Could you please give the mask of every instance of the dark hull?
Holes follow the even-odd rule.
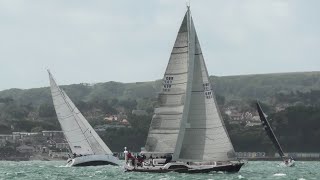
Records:
[[[87,161],[89,162],[85,162],[73,165],[74,166],[94,166],[107,165],[111,165],[118,166],[118,165],[111,162],[105,161]]]
[[[128,172],[140,172],[159,173],[175,172],[182,173],[205,173],[216,172],[220,172],[235,173],[239,171],[244,164],[245,163],[236,163],[238,164],[233,164],[217,166],[212,168],[200,169],[195,169],[189,168],[185,166],[177,167],[176,168],[164,169],[158,168],[160,169],[153,169],[143,168],[128,170],[130,169],[125,170]]]
[[[235,173],[239,172],[239,171],[244,164],[245,163],[238,163],[240,164],[236,164],[221,166],[219,166],[208,169],[202,170],[189,170],[189,173],[201,173],[218,172],[222,172]]]

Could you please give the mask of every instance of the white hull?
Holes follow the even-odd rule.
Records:
[[[90,155],[82,156],[70,159],[67,160],[67,167],[76,166],[90,166],[107,165],[113,165],[117,166],[121,165],[121,164],[118,158],[112,155],[111,155],[105,154],[107,155]]]

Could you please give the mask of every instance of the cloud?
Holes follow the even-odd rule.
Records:
[[[136,1],[123,0],[115,1],[42,1],[38,0],[33,3],[27,3],[21,1],[1,0],[0,5],[0,70],[0,90],[15,87],[22,88],[39,87],[48,85],[47,75],[45,69],[50,68],[60,84],[67,84],[85,82],[93,82],[116,81],[129,82],[154,80],[162,77],[179,27],[186,9],[185,0],[160,0],[150,1],[146,0]],[[236,0],[226,1],[199,0],[191,2],[191,10],[210,75],[227,75],[236,74],[318,70],[320,53],[317,49],[320,44],[320,26],[318,8],[320,4],[317,0],[304,1],[292,0],[276,0],[264,1],[246,0],[240,1]]]

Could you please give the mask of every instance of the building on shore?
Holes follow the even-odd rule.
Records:
[[[35,152],[35,148],[32,146],[24,145],[20,145],[22,146],[18,146],[16,149],[18,152],[23,153],[31,153]]]

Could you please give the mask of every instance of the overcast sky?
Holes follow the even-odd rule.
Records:
[[[162,78],[179,27],[186,10],[186,0],[52,0],[0,0],[0,90],[12,88],[35,88],[49,85],[46,69],[50,69],[59,84],[91,83],[111,81],[129,82],[150,81]],[[318,71],[320,66],[320,0],[193,0],[191,4],[191,10],[204,55],[208,70],[210,75],[229,75],[305,71]]]

